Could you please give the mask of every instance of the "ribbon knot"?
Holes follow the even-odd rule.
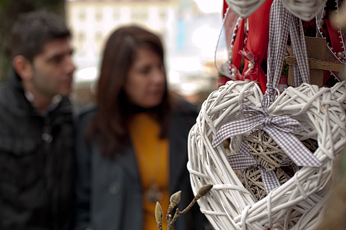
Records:
[[[264,117],[264,125],[267,126],[272,126],[272,122],[273,118],[269,116],[265,116],[267,117]]]
[[[301,130],[301,125],[298,121],[288,117],[282,116],[273,118],[268,115],[269,97],[265,96],[262,102],[261,108],[254,107],[242,104],[240,111],[244,114],[249,114],[249,117],[244,119],[231,122],[222,126],[216,135],[215,139],[212,144],[214,148],[221,144],[225,140],[234,136],[243,134],[257,128],[259,128],[267,132],[280,147],[296,165],[301,166],[317,167],[321,166],[321,162],[302,144],[298,138],[294,136],[291,132],[295,132]]]

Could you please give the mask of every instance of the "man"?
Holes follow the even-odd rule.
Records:
[[[72,77],[75,67],[71,57],[73,50],[71,46],[71,35],[64,22],[59,16],[43,11],[23,14],[14,25],[11,32],[12,36],[10,50],[12,57],[13,72],[0,88],[0,230],[31,230],[60,230],[71,229],[73,218],[73,132],[71,106],[68,96],[72,89]]]

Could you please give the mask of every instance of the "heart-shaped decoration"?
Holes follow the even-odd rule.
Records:
[[[196,194],[201,186],[207,184],[214,184],[209,196],[201,198],[198,202],[201,210],[206,216],[215,229],[265,229],[271,227],[277,227],[281,229],[305,229],[318,222],[327,192],[325,186],[330,181],[333,163],[346,144],[346,132],[345,111],[335,97],[343,90],[344,83],[336,86],[336,88],[320,88],[305,83],[296,88],[290,87],[277,97],[268,109],[268,114],[273,117],[282,116],[288,116],[300,122],[302,130],[294,134],[299,140],[312,139],[318,141],[318,148],[312,154],[322,163],[322,167],[303,167],[288,181],[273,190],[264,198],[256,202],[250,193],[243,185],[228,162],[225,148],[221,144],[213,149],[212,144],[220,127],[229,122],[243,119],[244,115],[239,111],[242,104],[256,107],[260,107],[264,96],[257,84],[253,82],[248,83],[241,81],[230,81],[216,91],[212,92],[208,98],[203,104],[195,125],[191,129],[188,139],[189,160],[188,165],[193,192]],[[346,92],[342,92],[343,96]]]

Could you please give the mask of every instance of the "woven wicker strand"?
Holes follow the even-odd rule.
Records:
[[[280,164],[288,157],[284,152],[266,132],[262,130],[256,130],[250,134],[247,138],[247,142],[249,149],[250,153],[256,160],[259,163],[268,171],[273,171],[280,166]]]
[[[302,131],[294,134],[301,140],[312,139],[317,140],[318,146],[314,154],[322,164],[320,168],[303,167],[290,179],[280,186],[273,190],[265,197],[256,201],[251,194],[243,185],[235,172],[230,166],[225,149],[222,145],[212,149],[211,144],[215,137],[217,131],[222,125],[234,120],[238,120],[244,118],[239,111],[239,107],[242,103],[252,106],[260,107],[263,95],[256,83],[252,82],[248,83],[240,81],[230,81],[216,91],[212,92],[204,102],[195,124],[190,131],[188,141],[189,162],[187,166],[190,173],[190,178],[193,191],[196,195],[198,188],[205,184],[214,184],[209,196],[201,198],[198,202],[201,210],[206,216],[215,229],[264,229],[270,227],[277,227],[281,229],[309,229],[317,225],[327,192],[326,186],[330,181],[333,162],[346,144],[346,133],[345,112],[335,97],[339,89],[320,88],[307,84],[303,84],[296,88],[289,87],[269,106],[268,113],[272,116],[286,115],[299,121],[303,127]]]
[[[346,112],[346,82],[344,81],[340,82],[339,82],[334,85],[331,90],[334,97],[341,105]]]

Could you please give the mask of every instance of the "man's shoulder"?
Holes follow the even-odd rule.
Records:
[[[9,99],[14,100],[14,90],[11,86],[10,88],[8,84],[5,80],[5,82],[0,83],[0,101],[1,105],[3,103],[7,104],[10,103]]]
[[[26,108],[19,94],[16,90],[5,83],[1,83],[0,86],[0,112],[1,110],[0,119],[2,124],[8,122],[8,119],[15,119],[15,117],[22,116],[23,114],[24,108]]]
[[[18,107],[19,106],[17,102],[17,101],[21,101],[21,94],[23,94],[23,91],[21,83],[18,79],[18,77],[13,71],[12,73],[8,75],[6,79],[2,82],[0,84],[0,105],[2,108],[7,106],[11,106],[12,108],[16,103]]]

